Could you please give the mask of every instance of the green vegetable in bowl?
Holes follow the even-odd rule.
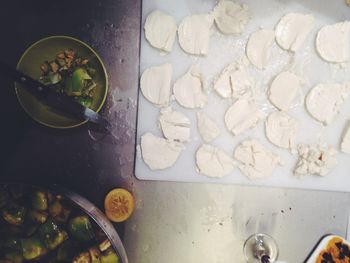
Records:
[[[80,216],[78,216],[71,219],[68,225],[69,230],[72,236],[76,238],[78,240],[83,242],[92,240],[94,238],[94,234],[91,223],[88,217],[84,215]]]
[[[33,237],[21,239],[22,253],[24,259],[29,260],[33,260],[38,259],[46,254],[48,251],[45,245],[38,237],[35,236]]]
[[[54,250],[68,238],[68,236],[67,232],[61,229],[53,220],[49,219],[45,224],[41,225],[38,231],[41,238],[41,239],[45,241],[45,243],[50,250]]]
[[[2,216],[5,221],[12,225],[19,226],[17,225],[22,225],[24,221],[26,211],[25,207],[16,204],[16,203],[10,202],[2,211]]]
[[[33,194],[32,201],[32,206],[34,209],[43,211],[48,209],[48,200],[45,192],[41,191],[37,191]]]
[[[32,210],[28,212],[28,217],[32,222],[41,224],[45,222],[47,220],[48,216],[48,214],[46,212],[34,210]]]

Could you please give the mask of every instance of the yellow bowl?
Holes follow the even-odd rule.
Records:
[[[90,108],[96,112],[100,111],[106,99],[108,88],[108,76],[104,65],[101,59],[93,49],[85,43],[77,39],[66,36],[51,36],[40,40],[31,45],[24,53],[17,64],[17,70],[18,70],[34,79],[39,79],[41,74],[40,65],[45,61],[53,60],[58,53],[69,48],[73,49],[79,56],[89,58],[89,65],[96,70],[96,77],[93,78],[97,85],[96,91],[93,97],[92,104]],[[18,99],[23,108],[31,118],[44,125],[54,128],[73,128],[88,122],[69,117],[58,113],[53,110],[47,105],[39,101],[38,99],[25,89],[19,83],[15,82],[15,88]]]

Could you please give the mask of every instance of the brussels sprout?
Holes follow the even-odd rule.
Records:
[[[111,250],[108,250],[104,253],[101,255],[100,259],[101,263],[119,263],[119,258],[116,253],[115,253],[113,249],[109,249]]]
[[[63,261],[64,262],[71,261],[75,254],[78,249],[78,245],[74,242],[71,240],[67,240],[58,248],[57,252],[57,256],[56,259],[61,262]]]
[[[83,252],[81,253],[73,259],[73,263],[91,263],[90,255],[89,252]]]
[[[32,197],[32,206],[35,210],[39,210],[43,211],[48,209],[48,200],[45,192],[41,191],[35,191]]]
[[[21,239],[22,253],[23,257],[27,260],[31,260],[38,259],[44,255],[48,252],[47,248],[45,246],[44,242],[43,242],[37,237],[29,237],[31,238],[27,238]]]
[[[46,219],[47,221],[48,216],[49,215],[45,212],[33,210],[32,210],[28,212],[28,218],[33,222],[41,224],[45,223]]]
[[[70,210],[63,206],[59,200],[55,200],[50,206],[49,208],[49,212],[52,217],[58,222],[64,223],[67,222],[68,219],[71,212]]]
[[[70,232],[73,237],[80,241],[89,241],[94,238],[94,234],[92,226],[90,221],[88,217],[84,215],[80,216],[79,216],[72,218],[69,222],[68,227]]]
[[[50,219],[45,222],[45,224],[41,225],[38,231],[40,236],[45,242],[47,246],[50,250],[54,250],[55,249],[67,239],[68,239],[68,235],[66,231],[60,229],[60,227],[52,220]]]
[[[11,261],[13,263],[22,263],[23,261],[24,260],[22,255],[21,252],[20,252],[16,250],[10,250],[6,251],[5,255],[5,259],[7,259]]]
[[[0,208],[4,207],[8,201],[9,197],[9,193],[6,190],[2,189],[0,191]]]
[[[23,224],[25,216],[26,210],[25,208],[21,206],[14,203],[11,203],[5,207],[2,212],[2,216],[5,221],[12,225],[18,226]]]

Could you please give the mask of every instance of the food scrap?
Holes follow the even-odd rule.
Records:
[[[110,191],[105,198],[104,202],[105,212],[106,215],[111,221],[116,222],[122,222],[128,219],[131,215],[134,209],[134,199],[131,193],[128,191],[124,189],[120,188],[117,188]]]
[[[328,243],[326,248],[319,253],[321,254],[318,255],[316,263],[320,263],[337,262],[342,263],[349,262],[350,260],[350,247],[345,242],[344,243],[342,238],[338,237],[333,237]]]
[[[57,92],[64,92],[69,96],[73,97],[81,104],[86,107],[90,107],[92,104],[93,97],[96,91],[97,85],[93,79],[96,74],[96,70],[90,66],[88,59],[80,56],[73,49],[68,49],[58,53],[54,59],[50,61],[46,61],[40,66],[41,74],[39,80],[44,84],[49,86],[53,85]]]

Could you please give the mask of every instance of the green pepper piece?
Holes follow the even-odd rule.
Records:
[[[71,78],[68,78],[66,84],[66,91],[67,95],[72,96],[81,96],[83,88],[85,87],[86,80],[91,80],[91,78],[87,72],[84,68],[77,68],[73,73]]]
[[[9,193],[6,190],[2,189],[0,191],[0,208],[4,207],[8,201],[9,197]]]
[[[24,259],[23,258],[23,257],[19,251],[15,250],[10,250],[5,253],[5,259],[7,259],[11,261],[13,263],[22,263]]]
[[[12,225],[18,226],[23,224],[25,216],[26,210],[23,206],[18,205],[15,203],[11,203],[5,207],[2,212],[2,216],[5,221]]]
[[[43,211],[48,209],[48,200],[45,192],[41,191],[35,191],[32,197],[32,206],[35,210],[39,210]]]
[[[48,216],[49,215],[45,212],[33,210],[32,210],[28,212],[28,217],[32,222],[41,224],[45,223],[46,219],[47,221]]]
[[[72,218],[69,222],[68,227],[70,232],[73,237],[80,241],[89,241],[94,238],[94,234],[92,226],[90,221],[88,217],[84,215],[80,216],[79,216]]]
[[[92,103],[92,98],[90,97],[79,97],[78,100],[79,103],[84,106],[88,108],[91,107]]]
[[[78,245],[76,243],[71,240],[66,240],[62,245],[58,247],[56,259],[60,262],[64,262],[71,261],[78,249]]]
[[[119,263],[119,258],[116,253],[115,253],[113,249],[111,249],[102,254],[100,259],[101,263]]]
[[[52,219],[48,219],[43,225],[41,225],[38,231],[40,236],[45,242],[47,246],[50,250],[54,250],[55,249],[67,239],[68,239],[68,235],[66,231],[60,229],[60,228]]]
[[[22,253],[23,257],[27,260],[31,260],[38,259],[47,253],[48,251],[43,242],[37,237],[31,237],[29,238],[21,239]]]

